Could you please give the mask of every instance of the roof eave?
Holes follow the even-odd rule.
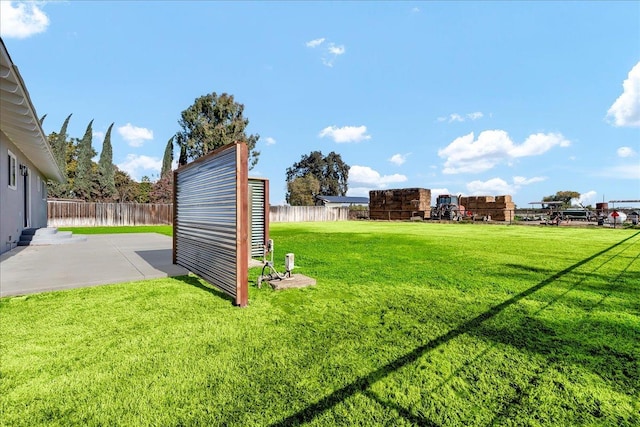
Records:
[[[13,63],[2,39],[0,39],[0,129],[7,137],[46,178],[59,182],[64,182],[64,177],[55,159],[39,120],[27,89],[18,69]]]

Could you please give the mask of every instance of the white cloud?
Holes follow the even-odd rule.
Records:
[[[305,43],[306,47],[314,49],[320,47],[321,47],[321,60],[323,64],[328,67],[333,67],[335,62],[338,57],[346,53],[346,47],[343,45],[338,45],[332,42],[328,42],[324,37],[311,40]]]
[[[520,176],[515,176],[514,175],[513,180],[514,185],[518,188],[522,186],[532,184],[537,182],[541,182],[545,181],[548,177],[536,177],[528,178]]]
[[[624,146],[626,147],[621,147],[617,149],[617,155],[620,157],[624,158],[628,157],[632,157],[636,155],[636,153],[633,149],[633,148]]]
[[[464,122],[467,120],[471,120],[473,121],[484,117],[484,114],[481,112],[472,112],[474,113],[469,113],[463,116],[457,113],[453,113],[448,116],[440,117],[436,118],[438,122],[446,122],[450,123],[455,122]]]
[[[333,67],[334,63],[338,56],[345,54],[346,49],[343,45],[337,46],[333,43],[329,43],[326,50],[324,56],[323,54],[322,60],[323,64],[328,67]]]
[[[515,193],[515,186],[509,184],[501,178],[493,178],[486,181],[480,181],[478,180],[470,182],[466,185],[467,189],[471,195],[484,195],[507,194],[511,194]]]
[[[340,56],[338,55],[343,55],[346,51],[345,47],[343,45],[339,46],[334,45],[336,44],[331,43],[328,47],[328,52],[333,55]]]
[[[511,183],[508,182],[500,178],[492,178],[486,181],[477,180],[470,182],[466,185],[466,187],[470,195],[503,195],[508,194],[512,195],[517,193],[519,189],[524,186],[539,182],[545,181],[547,177],[536,177],[528,178],[520,176],[514,176]]]
[[[447,174],[468,173],[478,173],[491,169],[501,162],[522,157],[541,155],[555,146],[568,147],[571,141],[566,140],[562,135],[553,133],[547,134],[540,133],[529,136],[523,144],[518,145],[513,142],[504,130],[490,130],[481,132],[476,140],[473,132],[456,139],[446,147],[438,151],[439,156],[446,159],[444,166],[443,173]]]
[[[274,138],[270,137],[266,137],[265,140],[266,145],[272,145],[276,144],[276,140]]]
[[[0,33],[2,37],[11,38],[26,38],[45,31],[49,24],[49,18],[34,2],[22,3],[11,1],[0,1]]]
[[[592,190],[585,193],[581,193],[579,198],[572,199],[571,202],[572,205],[581,205],[586,206],[594,204],[596,200],[597,192]]]
[[[415,7],[411,9],[411,12],[414,13],[418,13],[420,12],[420,8],[416,7]]]
[[[555,146],[566,147],[570,146],[570,141],[566,140],[562,135],[553,133],[547,134],[538,133],[529,136],[522,145],[514,145],[509,152],[510,156],[515,158],[522,157],[526,157],[540,155],[548,151]]]
[[[118,133],[127,141],[130,146],[135,147],[139,147],[143,145],[145,140],[153,140],[153,131],[145,128],[137,127],[130,124],[132,123],[127,123],[126,125],[118,128]]]
[[[325,128],[319,133],[319,137],[329,137],[338,143],[359,142],[370,139],[372,137],[366,134],[367,127],[363,125],[358,127],[352,126],[346,126],[339,128],[335,126],[330,126]]]
[[[388,159],[390,162],[398,166],[399,166],[405,163],[410,153],[405,154],[401,154],[397,153],[399,154],[395,154]]]
[[[366,166],[361,166],[355,165],[350,168],[349,173],[349,187],[353,186],[355,188],[359,187],[376,188],[380,189],[388,187],[389,184],[399,183],[407,181],[407,177],[401,174],[383,175],[371,168]]]
[[[124,162],[117,164],[117,167],[121,170],[126,172],[133,178],[140,181],[141,177],[145,175],[149,176],[153,174],[159,174],[162,167],[162,159],[142,155],[128,154]]]
[[[352,188],[350,187],[347,192],[347,196],[354,197],[369,197],[369,191],[372,189],[368,187],[356,187]]]
[[[640,127],[640,62],[638,62],[628,74],[628,78],[623,83],[623,92],[608,110],[607,117],[613,120],[613,124],[617,126]]]
[[[314,48],[322,44],[325,40],[325,38],[319,38],[317,39],[316,39],[306,42],[306,46],[312,48]]]

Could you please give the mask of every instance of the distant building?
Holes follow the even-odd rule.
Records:
[[[369,202],[369,197],[359,197],[337,196],[327,196],[321,195],[316,197],[316,206],[323,206],[331,208],[341,207],[360,206],[368,206]]]
[[[30,98],[28,91],[18,69],[13,63],[4,43],[0,38],[0,102],[1,106],[0,127],[0,253],[11,250],[18,242],[23,230],[27,228],[47,227],[47,180],[62,182],[64,177],[56,162]]]

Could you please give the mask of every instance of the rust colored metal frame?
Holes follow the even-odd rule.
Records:
[[[230,287],[227,291],[203,276],[203,278],[234,298],[234,302],[237,306],[244,307],[248,304],[248,259],[247,255],[249,234],[248,177],[248,150],[246,144],[241,142],[237,142],[219,148],[174,171],[173,196],[174,205],[173,252],[173,264],[179,264],[181,257],[187,256],[184,250],[180,256],[178,252],[181,247],[178,234],[182,232],[178,192],[180,191],[179,180],[180,174],[215,158],[228,150],[235,150],[235,253],[235,284],[224,282],[223,286]],[[195,249],[196,258],[206,254],[202,254],[191,246],[188,252],[193,255]],[[206,232],[199,239],[199,245],[206,244]],[[197,269],[198,260],[191,260],[192,265]],[[230,291],[235,288],[235,295]],[[217,281],[217,276],[211,278]],[[186,269],[192,270],[185,264]],[[224,262],[220,258],[217,262]],[[190,230],[192,234],[195,230]]]
[[[248,201],[249,197],[248,182],[248,150],[246,144],[241,143],[236,151],[236,163],[237,167],[236,171],[236,219],[237,223],[236,246],[236,264],[237,268],[236,275],[236,306],[244,307],[248,304],[248,259],[247,255],[248,251],[249,227],[249,212]]]

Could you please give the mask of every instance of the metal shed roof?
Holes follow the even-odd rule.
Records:
[[[369,197],[360,197],[338,196],[327,196],[321,195],[316,198],[330,203],[341,203],[362,204],[369,204]]]

